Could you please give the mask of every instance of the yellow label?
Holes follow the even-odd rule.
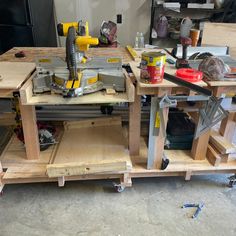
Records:
[[[160,116],[159,112],[156,112],[155,126],[155,128],[160,128]]]
[[[147,62],[147,66],[162,66],[164,65],[166,60],[166,56],[156,57],[150,57],[142,56],[142,60],[143,60]]]
[[[119,63],[120,61],[120,59],[118,58],[111,58],[107,59],[107,62],[110,63]]]
[[[71,89],[73,85],[73,80],[68,80],[66,84],[66,89]]]
[[[87,81],[89,85],[90,85],[97,82],[98,78],[96,77],[92,77],[87,80]]]
[[[47,58],[42,58],[38,60],[40,61],[38,62],[43,63],[51,63],[51,59]]]
[[[74,80],[73,88],[76,89],[74,88],[79,88],[80,82],[79,80]]]

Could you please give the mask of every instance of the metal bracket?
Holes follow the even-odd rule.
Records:
[[[199,121],[195,130],[195,134],[194,137],[195,139],[199,137],[200,135],[204,133],[210,129],[220,121],[225,118],[228,114],[228,112],[224,110],[222,106],[220,105],[222,101],[222,98],[218,99],[216,97],[212,96],[211,96],[207,102],[205,104],[204,108],[200,109],[199,112],[200,116],[199,117]]]

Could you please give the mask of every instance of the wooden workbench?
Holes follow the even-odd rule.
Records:
[[[28,137],[28,142],[26,136],[26,153],[24,146],[13,136],[1,157],[1,164],[4,169],[1,174],[1,178],[0,185],[15,183],[46,182],[56,181],[62,187],[65,181],[69,180],[92,179],[110,179],[119,178],[124,186],[131,186],[131,178],[162,176],[184,176],[187,181],[193,175],[216,173],[236,173],[236,159],[231,159],[226,163],[222,163],[218,166],[214,166],[208,162],[202,149],[204,139],[207,145],[209,136],[197,140],[193,146],[195,157],[191,151],[175,150],[167,150],[163,151],[171,162],[165,170],[161,170],[160,166],[164,144],[164,137],[158,136],[155,140],[155,156],[153,161],[148,167],[148,155],[149,149],[145,138],[140,137],[141,95],[152,95],[158,97],[168,94],[182,92],[185,90],[190,94],[194,94],[190,91],[182,88],[168,81],[164,80],[162,84],[152,86],[140,83],[139,78],[139,72],[137,68],[137,64],[133,63],[131,57],[124,48],[111,49],[107,48],[103,49],[90,49],[89,55],[110,56],[121,56],[126,64],[130,62],[137,81],[135,92],[132,97],[132,85],[129,84],[128,94],[121,94],[116,97],[107,97],[101,92],[97,93],[97,97],[93,94],[87,95],[81,98],[70,99],[66,100],[59,96],[53,97],[49,97],[52,95],[32,96],[32,87],[31,78],[27,77],[27,81],[20,87],[24,130]],[[52,146],[48,150],[39,153],[37,138],[37,129],[35,123],[35,111],[34,107],[37,105],[58,104],[68,104],[102,103],[108,101],[111,103],[122,102],[130,102],[129,109],[129,130],[124,129],[121,134],[120,124],[115,121],[110,132],[105,128],[96,128],[101,136],[94,136],[94,140],[100,140],[106,134],[108,146],[99,146],[100,153],[107,152],[110,145],[113,145],[117,151],[126,150],[128,145],[130,155],[122,151],[122,155],[124,159],[119,160],[119,168],[124,169],[123,166],[125,164],[126,171],[115,170],[113,166],[106,166],[109,172],[94,172],[94,166],[84,160],[90,158],[85,155],[78,169],[71,168],[69,173],[64,171],[59,177],[57,170],[52,170],[50,178],[46,171],[48,165],[52,164],[59,165],[53,167],[61,167],[65,153],[63,146],[68,138],[68,133],[64,136],[64,131],[58,136],[59,144]],[[64,57],[64,48],[15,48],[0,56],[0,61],[17,62],[33,62],[35,57],[42,56],[59,56]],[[72,158],[67,166],[72,168],[74,164],[75,151],[77,147],[75,142],[81,130],[71,135],[74,135],[72,146]],[[88,138],[85,134],[89,133],[94,134],[92,127],[96,121],[89,121],[89,127],[81,132],[85,132],[81,140],[82,148],[87,145],[83,142]],[[14,54],[22,50],[26,53],[26,58],[15,58]],[[197,84],[203,87],[208,85],[204,81]],[[168,71],[174,73],[174,67],[168,67]],[[102,159],[107,160],[105,154],[100,154]],[[166,110],[165,119],[167,123],[168,110]],[[197,157],[203,153],[203,158]],[[102,140],[101,145],[105,145]],[[69,146],[66,146],[70,152]],[[127,138],[128,142],[124,143]],[[109,150],[108,154],[111,155]]]

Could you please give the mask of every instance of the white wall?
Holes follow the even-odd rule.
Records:
[[[134,45],[135,36],[137,31],[145,33],[145,41],[148,42],[149,27],[150,21],[150,8],[151,0],[54,0],[55,4],[57,19],[58,22],[65,22],[81,20],[85,20],[89,22],[90,30],[90,34],[93,36],[98,36],[100,27],[103,20],[111,20],[116,22],[116,14],[122,14],[122,19],[123,23],[118,26],[118,40],[124,47],[128,44]],[[64,44],[64,40],[62,40],[62,44]]]

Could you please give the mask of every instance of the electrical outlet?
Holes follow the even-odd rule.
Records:
[[[122,15],[121,14],[117,14],[117,24],[122,24]]]

